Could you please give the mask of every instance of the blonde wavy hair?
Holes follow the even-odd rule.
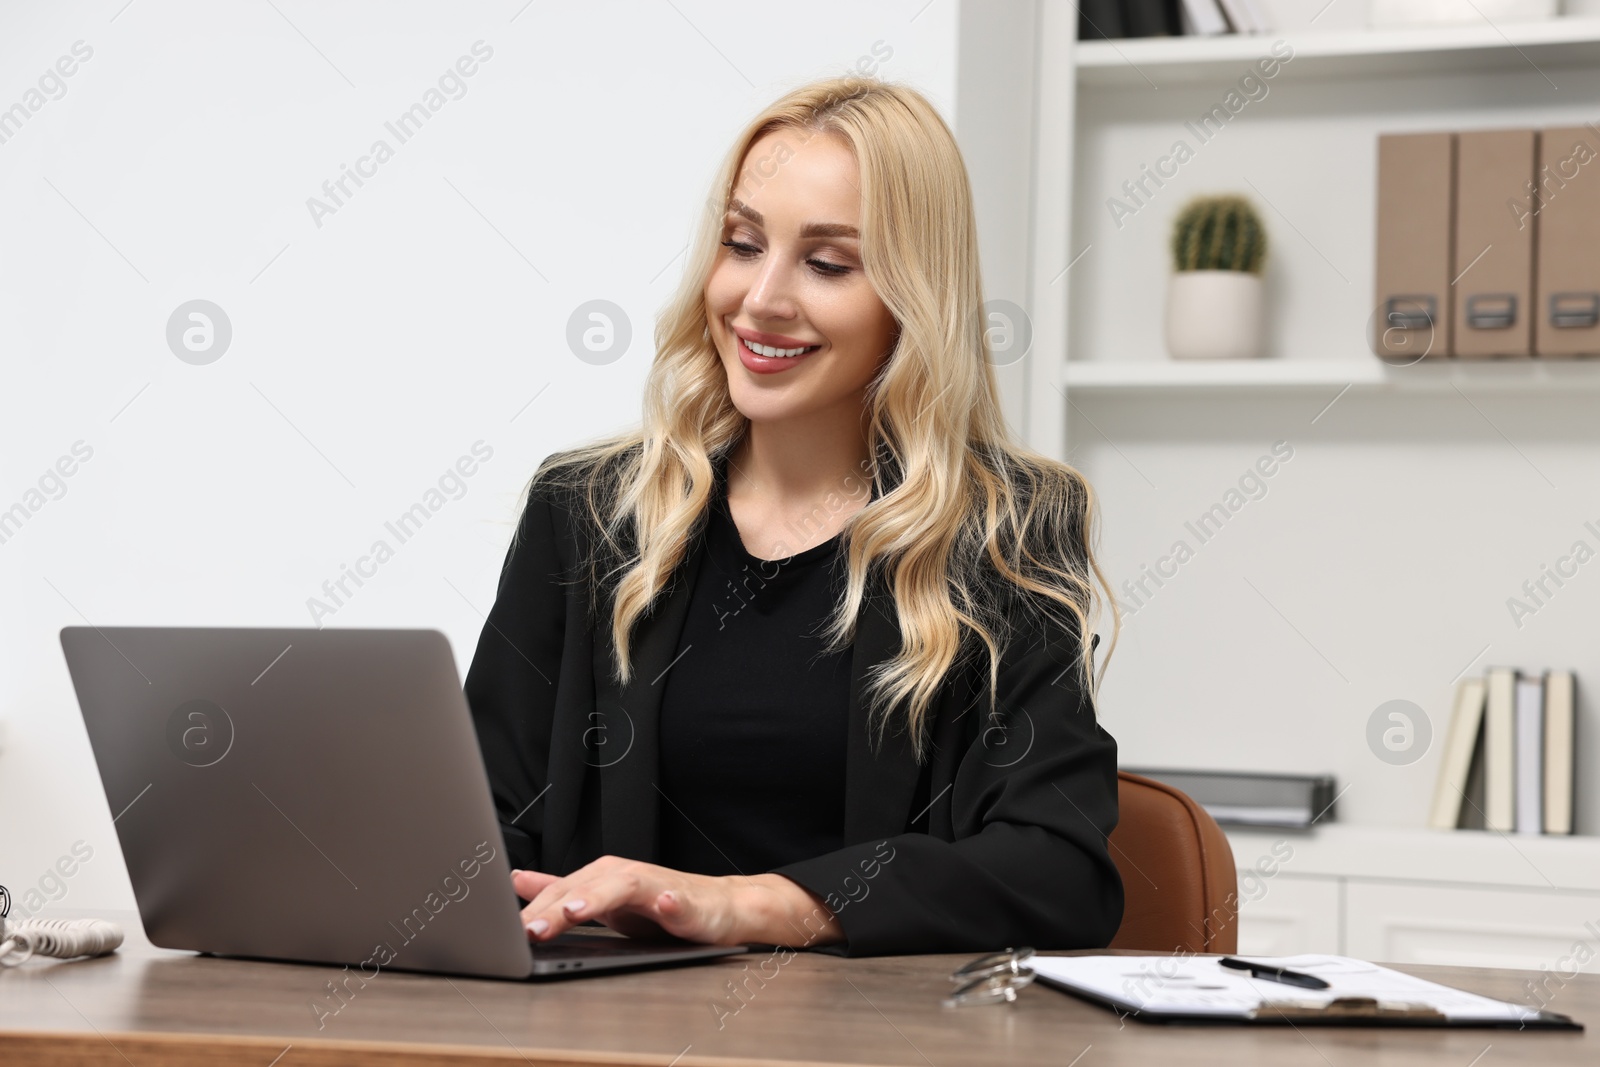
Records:
[[[1048,613],[1079,640],[1078,681],[1092,693],[1099,689],[1089,634],[1104,603],[1111,605],[1113,650],[1121,617],[1094,555],[1096,512],[1093,491],[1078,470],[1012,442],[1002,414],[985,326],[976,224],[965,166],[949,127],[919,91],[870,78],[848,76],[813,82],[783,96],[748,123],[719,168],[680,285],[659,316],[639,427],[547,458],[527,485],[564,487],[588,534],[592,609],[609,602],[617,681],[631,680],[630,637],[635,623],[665,588],[703,526],[714,485],[713,462],[733,449],[749,426],[730,398],[726,374],[710,336],[704,292],[724,234],[725,216],[750,147],[769,132],[790,131],[800,140],[825,132],[844,139],[857,159],[862,201],[860,246],[866,276],[900,328],[897,344],[867,391],[871,477],[880,494],[846,522],[847,585],[825,637],[830,652],[850,644],[871,572],[880,573],[895,605],[902,644],[894,657],[875,666],[867,683],[877,741],[900,704],[918,762],[924,758],[928,711],[948,673],[983,646],[988,655],[989,707],[994,712],[1000,658],[1017,620],[1003,611],[1002,598]]]

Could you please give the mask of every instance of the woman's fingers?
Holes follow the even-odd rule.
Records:
[[[668,932],[675,936],[691,940],[697,940],[696,935],[705,933],[699,910],[692,901],[693,894],[676,889],[666,889],[658,894],[654,903],[658,923]]]
[[[737,925],[729,880],[688,874],[648,863],[606,856],[562,878],[537,872],[521,872],[513,877],[520,896],[530,901],[520,913],[531,940],[545,941],[584,921],[595,920],[633,937],[662,931],[687,940],[730,944]]]
[[[725,883],[720,879],[688,875],[668,869],[646,865],[643,872],[625,872],[608,883],[603,881],[593,888],[586,888],[584,906],[567,914],[579,922],[592,917],[626,934],[636,928],[638,919],[644,919],[671,935],[688,940],[712,943],[723,942],[731,927],[720,919],[728,913],[722,902],[726,892]]]
[[[545,887],[522,911],[524,923],[533,939],[546,940],[583,921],[596,920],[631,936],[647,935],[664,929],[657,901],[663,891],[691,877],[656,865],[607,857]],[[693,939],[695,933],[673,928],[672,933]]]
[[[744,940],[738,907],[734,898],[735,881],[727,877],[694,877],[680,884],[666,886],[657,896],[653,903],[657,923],[674,936],[711,944],[737,944]]]
[[[521,916],[531,938],[548,941],[589,915],[574,917],[565,905],[573,904],[571,911],[580,911],[591,902],[588,898],[601,899],[587,888],[618,867],[627,867],[635,862],[605,855],[565,877],[539,875],[539,882],[527,881],[527,888],[533,891],[523,896],[530,902],[522,909]]]
[[[591,919],[602,920],[612,912],[629,908],[634,905],[640,879],[638,872],[627,869],[611,872],[590,872],[586,868],[545,888],[523,911],[524,922],[531,934],[542,940],[555,936],[574,925]]]
[[[512,870],[512,884],[519,898],[526,901],[532,901],[545,887],[560,881],[560,876],[529,870]]]

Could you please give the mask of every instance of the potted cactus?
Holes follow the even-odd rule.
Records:
[[[1166,311],[1166,345],[1173,358],[1250,358],[1262,355],[1262,275],[1267,247],[1266,233],[1256,210],[1246,198],[1233,194],[1195,197],[1180,210],[1174,222],[1171,247],[1174,271],[1169,281]]]

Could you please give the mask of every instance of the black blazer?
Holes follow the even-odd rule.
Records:
[[[819,950],[848,956],[985,951],[1025,944],[1042,950],[1104,947],[1114,935],[1123,915],[1123,885],[1106,845],[1117,820],[1117,743],[1097,722],[1092,700],[1074,678],[1077,636],[1036,620],[1021,628],[1001,658],[998,722],[987,711],[987,655],[952,673],[931,709],[930,755],[919,768],[903,731],[886,733],[877,753],[870,748],[862,685],[871,666],[892,656],[899,642],[893,603],[877,581],[859,614],[852,657],[844,848],[775,870],[822,898],[836,914],[847,942]],[[511,865],[564,875],[605,854],[655,862],[660,794],[657,785],[657,717],[664,675],[673,661],[702,552],[692,544],[672,583],[635,627],[632,683],[620,688],[611,678],[610,618],[590,619],[585,557],[590,540],[576,503],[541,479],[519,518],[519,543],[509,549],[465,685]]]

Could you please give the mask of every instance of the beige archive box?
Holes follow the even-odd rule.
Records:
[[[1434,133],[1383,134],[1378,137],[1375,283],[1377,308],[1373,318],[1371,345],[1375,354],[1389,363],[1404,364],[1419,359],[1445,357],[1451,353],[1451,274],[1455,176],[1456,134]]]
[[[1506,356],[1526,357],[1532,354],[1531,314],[1534,226],[1508,207],[1527,195],[1528,182],[1534,177],[1536,130],[1529,129],[1467,131],[1457,134],[1457,174],[1453,278],[1453,355],[1465,358]]]
[[[1534,314],[1534,351],[1543,358],[1600,354],[1600,136],[1594,127],[1563,127],[1541,131],[1535,199],[1537,240],[1536,303]]]

